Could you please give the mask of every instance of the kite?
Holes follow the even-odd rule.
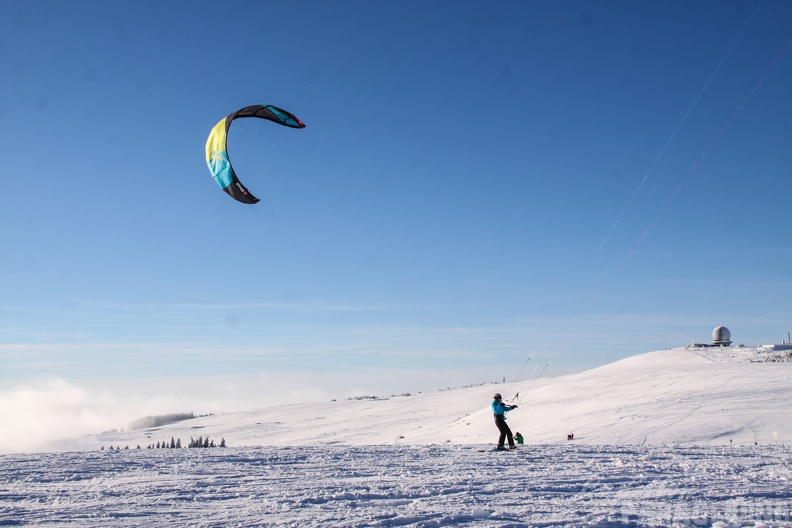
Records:
[[[299,119],[289,112],[271,105],[254,105],[245,107],[230,114],[217,123],[210,133],[206,143],[206,161],[213,178],[224,191],[237,201],[247,204],[254,204],[261,201],[251,194],[248,190],[239,180],[230,162],[227,150],[227,138],[229,127],[234,119],[251,117],[269,120],[281,125],[293,128],[304,128],[305,126]]]

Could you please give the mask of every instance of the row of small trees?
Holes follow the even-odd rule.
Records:
[[[214,440],[210,440],[209,436],[205,437],[201,436],[197,439],[191,438],[187,448],[203,448],[226,447],[226,442],[223,437],[218,445]],[[176,439],[172,436],[170,442],[164,441],[154,444],[150,444],[145,448],[150,449],[182,449],[182,444],[181,439]],[[120,446],[114,448],[111,444],[108,450],[122,450]],[[124,450],[128,450],[130,446],[125,446]],[[137,449],[141,449],[141,445],[137,445]],[[101,450],[105,449],[103,445]]]
[[[195,440],[191,437],[190,445],[189,443],[188,448],[210,448],[219,447],[223,448],[227,446],[226,445],[224,438],[221,438],[221,443],[216,445],[214,441],[210,441],[208,435],[206,438],[200,437]]]

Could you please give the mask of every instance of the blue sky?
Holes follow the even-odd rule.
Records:
[[[46,376],[95,387],[145,386],[155,393],[171,381],[205,391],[206,379],[269,376],[291,385],[307,382],[331,392],[427,389],[527,375],[520,367],[550,364],[545,375],[581,370],[638,353],[709,340],[714,326],[725,324],[740,344],[779,342],[790,329],[792,102],[792,2],[778,1],[367,2],[78,2],[2,0],[0,26],[0,142],[5,148],[0,214],[0,388],[9,390]],[[236,203],[212,182],[202,152],[209,131],[223,116],[250,104],[274,104],[295,113],[308,127],[297,131],[256,120],[237,121],[230,130],[229,153],[240,178],[262,202],[254,207]]]

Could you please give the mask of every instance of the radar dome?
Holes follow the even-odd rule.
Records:
[[[713,339],[712,346],[729,346],[731,343],[731,336],[730,332],[725,326],[719,326],[713,330]]]

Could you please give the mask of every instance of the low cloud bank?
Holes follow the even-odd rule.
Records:
[[[0,391],[0,422],[2,426],[0,437],[0,453],[19,452],[33,452],[46,450],[49,443],[61,438],[71,437],[98,432],[117,419],[117,402],[110,394],[92,391],[56,377],[47,377],[19,384],[7,390]]]
[[[70,444],[64,440],[115,429],[121,430],[145,416],[181,412],[209,413],[248,410],[288,401],[307,401],[327,398],[323,391],[308,387],[297,390],[285,380],[280,381],[254,376],[240,379],[220,378],[95,382],[79,385],[59,377],[42,377],[15,385],[7,389],[0,388],[0,422],[2,429],[0,436],[0,453],[34,452],[68,450]]]
[[[438,376],[438,372],[390,369],[360,369],[352,372],[301,372],[253,373],[246,375],[210,376],[185,378],[92,380],[78,383],[59,377],[41,377],[6,388],[0,385],[0,453],[36,452],[69,450],[75,444],[67,440],[105,431],[126,429],[142,417],[180,413],[202,414],[251,411],[284,404],[320,402],[363,396],[383,396],[446,387],[442,379],[457,380],[456,386],[464,385],[464,373],[456,372]]]

